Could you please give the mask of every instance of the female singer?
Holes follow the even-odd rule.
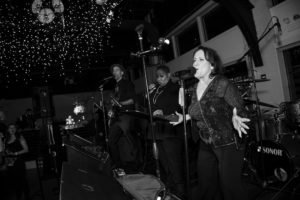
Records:
[[[183,176],[183,165],[182,167],[183,159],[183,141],[182,143],[183,131],[181,126],[174,127],[166,121],[159,121],[155,120],[154,125],[154,131],[156,135],[158,149],[159,155],[159,161],[165,174],[165,178],[163,180],[168,188],[174,193],[179,196],[183,196],[184,191]],[[153,116],[169,116],[180,110],[180,106],[178,103],[178,99],[179,85],[172,82],[169,67],[162,65],[156,68],[156,79],[157,83],[156,87],[150,86],[149,89],[153,88],[150,95],[150,100],[153,113]]]
[[[248,199],[247,194],[243,186],[241,178],[241,174],[243,160],[244,150],[242,145],[238,143],[238,137],[242,137],[242,133],[246,134],[249,128],[245,123],[250,121],[246,116],[246,111],[243,105],[243,101],[238,90],[228,79],[221,75],[222,67],[218,54],[212,49],[201,46],[193,53],[193,66],[196,70],[195,75],[199,82],[195,84],[191,102],[186,117],[187,121],[191,119],[198,129],[197,132],[192,134],[194,139],[199,141],[198,156],[197,155],[198,192],[197,199],[202,199],[209,200],[218,199],[233,200]],[[183,121],[183,116],[177,112],[179,118],[178,122],[171,122],[174,126]]]

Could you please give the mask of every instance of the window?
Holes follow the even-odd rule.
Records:
[[[174,59],[174,55],[172,45],[170,45],[172,44],[168,45],[164,47],[163,46],[162,54],[165,62],[168,62]]]
[[[208,40],[209,40],[216,36],[237,25],[235,21],[223,6],[220,5],[205,15],[203,17],[203,21],[205,33],[205,39]]]
[[[250,96],[251,92],[251,90],[249,90],[251,87],[251,83],[244,80],[249,80],[248,75],[248,67],[246,61],[241,61],[243,62],[234,63],[225,67],[224,70],[224,75],[228,78],[235,84],[242,95],[244,97]]]
[[[271,0],[273,6],[275,6],[285,1],[286,0]]]
[[[181,55],[192,49],[197,46],[200,45],[200,40],[198,28],[196,21],[191,26],[187,27],[184,31],[180,32],[177,36],[178,52],[179,50],[178,54]]]
[[[292,101],[300,98],[300,46],[295,46],[297,47],[294,47],[284,51],[283,53],[286,66],[288,81],[289,83],[290,97]]]
[[[243,80],[247,78],[248,78],[248,69],[246,61],[242,61],[242,62],[232,64],[225,67],[224,68],[224,75],[228,78],[234,81],[238,81]]]

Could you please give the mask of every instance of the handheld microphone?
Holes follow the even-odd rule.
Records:
[[[135,29],[135,30],[139,36],[142,34],[144,27],[144,26],[145,25],[142,24],[138,25]]]
[[[148,86],[149,92],[150,94],[158,87],[158,83],[153,83]]]

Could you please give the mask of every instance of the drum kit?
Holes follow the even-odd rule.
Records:
[[[270,110],[260,115],[256,113],[254,114],[256,123],[256,128],[262,130],[255,130],[259,132],[255,140],[250,140],[246,146],[245,157],[244,159],[255,176],[256,180],[261,182],[265,187],[266,184],[279,183],[284,188],[294,179],[298,176],[300,165],[300,101],[284,102],[279,105],[279,107],[271,104],[246,98],[244,98],[245,105],[255,105],[267,107],[271,110],[272,115],[268,115],[265,113],[270,113]],[[244,81],[233,82],[238,85],[240,84],[251,83],[253,80],[243,80]],[[262,82],[267,80],[260,79],[258,80],[254,80],[256,82]]]

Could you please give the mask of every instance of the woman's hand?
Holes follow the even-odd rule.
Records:
[[[5,153],[7,154],[6,155],[10,156],[14,156],[14,152],[12,152],[8,150],[7,149]]]
[[[232,122],[234,127],[237,131],[239,135],[239,137],[242,137],[242,133],[247,134],[247,133],[246,129],[250,129],[249,128],[245,123],[245,122],[249,122],[251,120],[247,118],[243,118],[237,115],[237,110],[235,107],[233,110]]]
[[[174,127],[175,126],[179,124],[183,121],[183,115],[177,112],[174,113],[178,116],[178,121],[176,122],[170,122],[170,125],[171,123]]]
[[[152,84],[149,84],[148,88],[149,90],[149,94],[150,94],[156,89],[156,85],[154,83],[150,83]]]
[[[155,110],[153,113],[153,116],[162,115],[163,115],[163,112],[160,108],[159,110]]]

